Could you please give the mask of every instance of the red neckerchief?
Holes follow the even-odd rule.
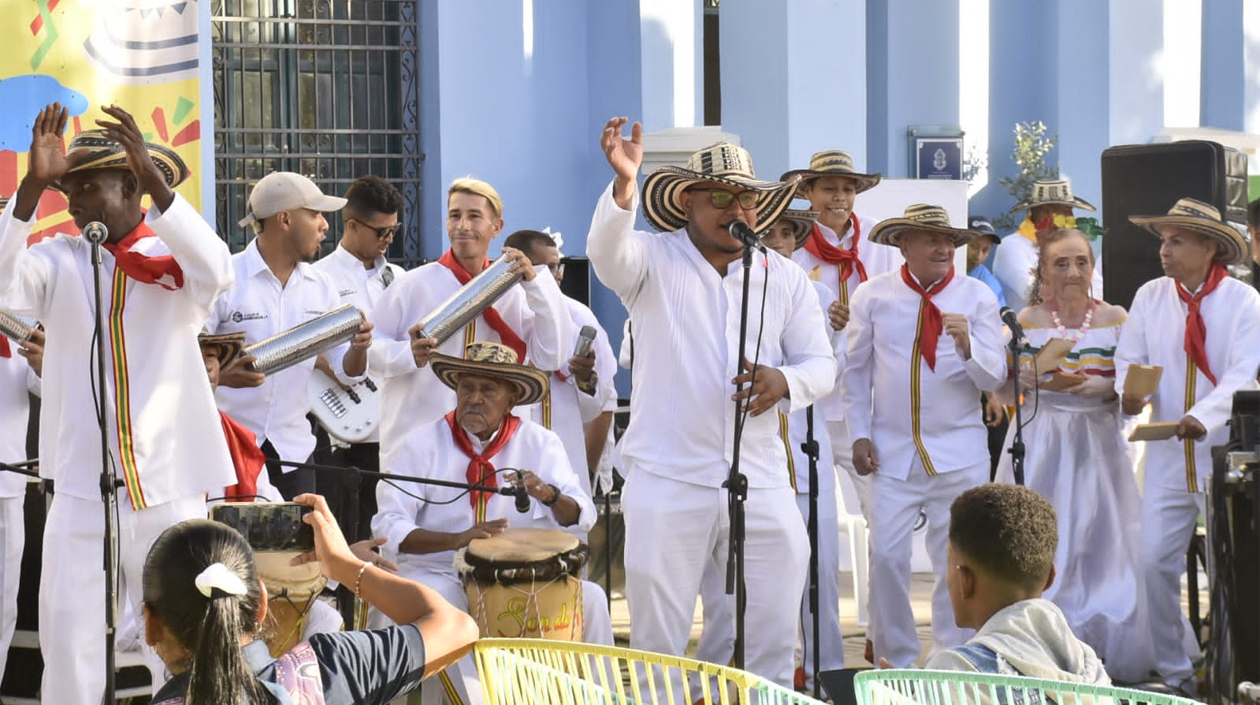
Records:
[[[123,271],[128,277],[144,283],[157,284],[168,290],[174,291],[182,288],[184,277],[182,270],[172,255],[150,256],[131,249],[145,238],[157,237],[143,220],[134,229],[116,243],[105,242],[103,246],[115,257],[117,267]]]
[[[940,309],[930,300],[944,289],[951,282],[954,275],[954,269],[951,265],[948,274],[929,291],[925,290],[914,278],[910,273],[906,264],[901,267],[901,277],[908,287],[922,297],[924,304],[922,311],[921,326],[919,345],[922,358],[933,372],[936,359],[936,345],[943,332],[943,321]]]
[[[499,336],[502,343],[516,352],[518,361],[523,363],[526,358],[526,344],[507,324],[499,313],[494,307],[490,306],[483,310],[481,314],[488,324]],[[461,285],[467,284],[473,276],[459,264],[449,249],[439,258],[438,263],[449,269]],[[483,268],[490,264],[487,258],[483,264]]]
[[[495,487],[499,486],[495,467],[489,460],[508,443],[520,426],[520,419],[512,414],[506,414],[494,439],[480,455],[475,452],[466,431],[456,422],[455,411],[453,410],[444,417],[452,433],[453,438],[457,446],[470,460],[466,470],[466,480],[468,484]],[[470,502],[475,510],[481,497],[490,498],[494,493],[477,490],[469,493]]]
[[[846,283],[856,267],[860,282],[865,282],[868,277],[864,266],[858,256],[861,233],[860,221],[855,214],[851,213],[850,218],[853,234],[853,243],[851,248],[846,250],[831,244],[824,237],[816,222],[804,246],[806,250],[824,262],[830,264],[839,265],[839,279],[841,284]]]
[[[11,347],[8,338],[0,334],[0,358],[10,358],[12,355]]]
[[[1193,295],[1179,282],[1175,282],[1177,293],[1181,300],[1186,303],[1188,311],[1185,325],[1184,348],[1189,357],[1200,371],[1215,385],[1218,381],[1209,368],[1206,350],[1206,327],[1200,311],[1202,300],[1216,289],[1228,275],[1226,268],[1218,263],[1213,265],[1206,280],[1197,294]]]
[[[253,501],[257,499],[257,480],[265,464],[266,458],[262,450],[258,447],[254,433],[236,422],[224,412],[220,411],[221,423],[238,483],[226,488],[225,495],[228,501]]]

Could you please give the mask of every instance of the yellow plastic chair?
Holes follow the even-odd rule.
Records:
[[[537,703],[560,705],[689,705],[699,702],[715,705],[758,704],[795,705],[821,705],[818,701],[741,670],[693,660],[634,650],[581,643],[519,639],[482,639],[475,646],[475,656],[486,705],[533,705]]]
[[[859,705],[1039,705],[1045,703],[1060,705],[1202,705],[1196,700],[1140,690],[1029,678],[953,671],[937,671],[910,669],[867,670],[855,676],[854,685]]]

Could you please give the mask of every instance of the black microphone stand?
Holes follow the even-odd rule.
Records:
[[[332,471],[347,471],[354,472],[361,476],[373,477],[378,479],[411,482],[411,483],[477,491],[508,496],[515,496],[522,485],[512,485],[499,487],[484,485],[480,485],[405,475],[393,474],[367,470],[354,466],[342,466],[281,460],[272,458],[268,458],[265,462],[293,468]],[[516,468],[504,468],[499,471],[504,472]]]
[[[812,618],[812,654],[813,662],[811,671],[814,699],[822,699],[819,680],[820,664],[820,617],[819,613],[820,599],[818,520],[819,478],[818,464],[820,449],[815,436],[814,407],[811,403],[806,409],[806,439],[801,448],[808,458],[808,473],[809,489],[808,500],[809,514],[807,522],[807,528],[810,544],[810,551],[808,593],[808,602]]]
[[[105,675],[103,703],[113,705],[116,691],[115,678],[116,661],[115,650],[117,623],[117,572],[116,523],[118,478],[109,457],[105,368],[104,309],[102,275],[102,245],[108,233],[97,231],[89,234],[85,229],[84,235],[91,243],[91,256],[95,295],[94,338],[96,342],[95,356],[96,368],[95,389],[101,446],[101,470],[99,482],[105,516],[103,543],[103,557],[105,584]]]
[[[40,478],[39,473],[25,468],[38,464],[38,459],[35,459],[12,464],[0,462],[0,471],[6,471],[34,478]]]
[[[728,559],[726,569],[726,594],[735,596],[735,635],[733,660],[736,668],[744,670],[746,593],[745,572],[745,505],[748,489],[747,478],[740,470],[741,445],[744,409],[747,405],[747,399],[735,402],[732,458],[728,478],[723,485],[728,489],[729,543]],[[751,269],[753,254],[753,248],[745,245],[742,257],[743,278],[741,300],[738,354],[736,364],[737,376],[742,368],[746,355]],[[736,390],[737,396],[743,389],[743,384],[738,384]]]
[[[1009,345],[1014,361],[1013,388],[1015,403],[1015,432],[1011,447],[1008,451],[1011,455],[1014,480],[1017,485],[1024,485],[1024,470],[1025,446],[1023,438],[1022,405],[1019,364],[1024,342],[1024,338],[1013,335]]]

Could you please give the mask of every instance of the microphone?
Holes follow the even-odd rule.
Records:
[[[1017,342],[1021,348],[1028,345],[1028,340],[1025,335],[1021,325],[1018,321],[1017,315],[1010,307],[1002,307],[1000,311],[1000,315],[1003,321],[1011,331],[1013,340]]]
[[[588,356],[597,333],[596,327],[590,325],[586,325],[581,328],[578,341],[575,348],[573,357],[584,357]]]
[[[527,489],[523,483],[516,485],[514,489],[515,499],[515,508],[518,513],[527,513],[530,509],[531,499],[528,493]]]
[[[95,245],[101,244],[105,242],[108,236],[108,230],[104,224],[98,221],[91,222],[83,229],[82,234],[89,242]]]
[[[729,226],[729,231],[732,236],[741,242],[747,247],[759,250],[765,255],[767,250],[748,224],[740,220],[735,220]]]

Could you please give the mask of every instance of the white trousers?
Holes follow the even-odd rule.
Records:
[[[7,657],[16,625],[20,571],[25,537],[24,514],[24,496],[0,498],[0,590],[4,590],[0,595],[0,679],[3,679]]]
[[[931,625],[934,643],[933,652],[963,644],[973,632],[956,627],[946,584],[948,536],[951,504],[960,493],[989,480],[989,461],[929,477],[917,457],[906,480],[899,480],[877,472],[873,473],[872,506],[879,509],[872,514],[870,529],[871,551],[871,633],[875,659],[885,658],[896,668],[911,667],[920,656],[921,649],[910,599],[913,528],[921,510],[927,515],[926,545],[936,578],[933,592]]]
[[[41,686],[41,702],[71,705],[99,705],[103,697],[105,674],[105,583],[103,563],[104,510],[100,501],[55,494],[46,521],[39,600],[40,619],[39,640],[45,665]],[[163,531],[182,520],[206,517],[205,495],[199,494],[136,511],[120,492],[117,539],[119,548],[118,601],[129,600],[135,615],[141,615],[143,567],[151,545]],[[157,690],[166,680],[165,666],[147,648],[143,651]]]
[[[725,567],[729,540],[729,521],[726,491],[673,480],[636,468],[624,486],[622,506],[626,524],[626,591],[631,621],[631,647],[680,657],[685,651],[704,572],[711,563]],[[751,489],[746,503],[745,580],[747,591],[745,669],[789,688],[792,684],[799,603],[796,598],[804,588],[808,557],[808,541],[789,486],[775,489]]]
[[[1204,494],[1190,492],[1183,488],[1160,487],[1148,481],[1143,493],[1142,510],[1141,556],[1147,595],[1147,605],[1151,639],[1158,675],[1167,682],[1177,685],[1193,675],[1193,667],[1185,646],[1192,637],[1189,622],[1181,607],[1181,590],[1180,579],[1186,568],[1186,553],[1199,516],[1204,507]]]
[[[437,675],[425,681],[421,690],[421,702],[425,705],[448,703],[452,705],[476,705],[484,702],[474,656],[470,653]],[[614,644],[610,613],[605,592],[598,584],[582,580],[583,613],[583,642],[609,646]],[[463,583],[454,571],[442,572],[431,570],[409,570],[402,568],[399,575],[426,585],[436,591],[452,605],[468,613],[469,609],[467,595]],[[369,611],[368,627],[372,629],[381,628],[390,624],[389,619],[374,608]]]
[[[845,420],[826,422],[830,439],[834,464],[846,472],[851,481],[857,496],[860,512],[870,525],[871,489],[872,477],[859,475],[856,471],[852,456],[852,440]],[[836,494],[840,496],[841,490],[837,485]],[[851,512],[853,507],[846,508]]]
[[[820,670],[832,670],[844,668],[844,653],[839,611],[839,534],[834,473],[830,482],[820,481],[818,504],[818,564],[819,642]],[[812,688],[813,660],[813,615],[809,608],[808,568],[806,586],[802,596],[800,618],[801,644],[804,651],[801,660],[807,690]],[[796,501],[803,520],[808,528],[809,508],[809,495],[797,493]],[[823,478],[825,474],[821,470],[818,477]]]

